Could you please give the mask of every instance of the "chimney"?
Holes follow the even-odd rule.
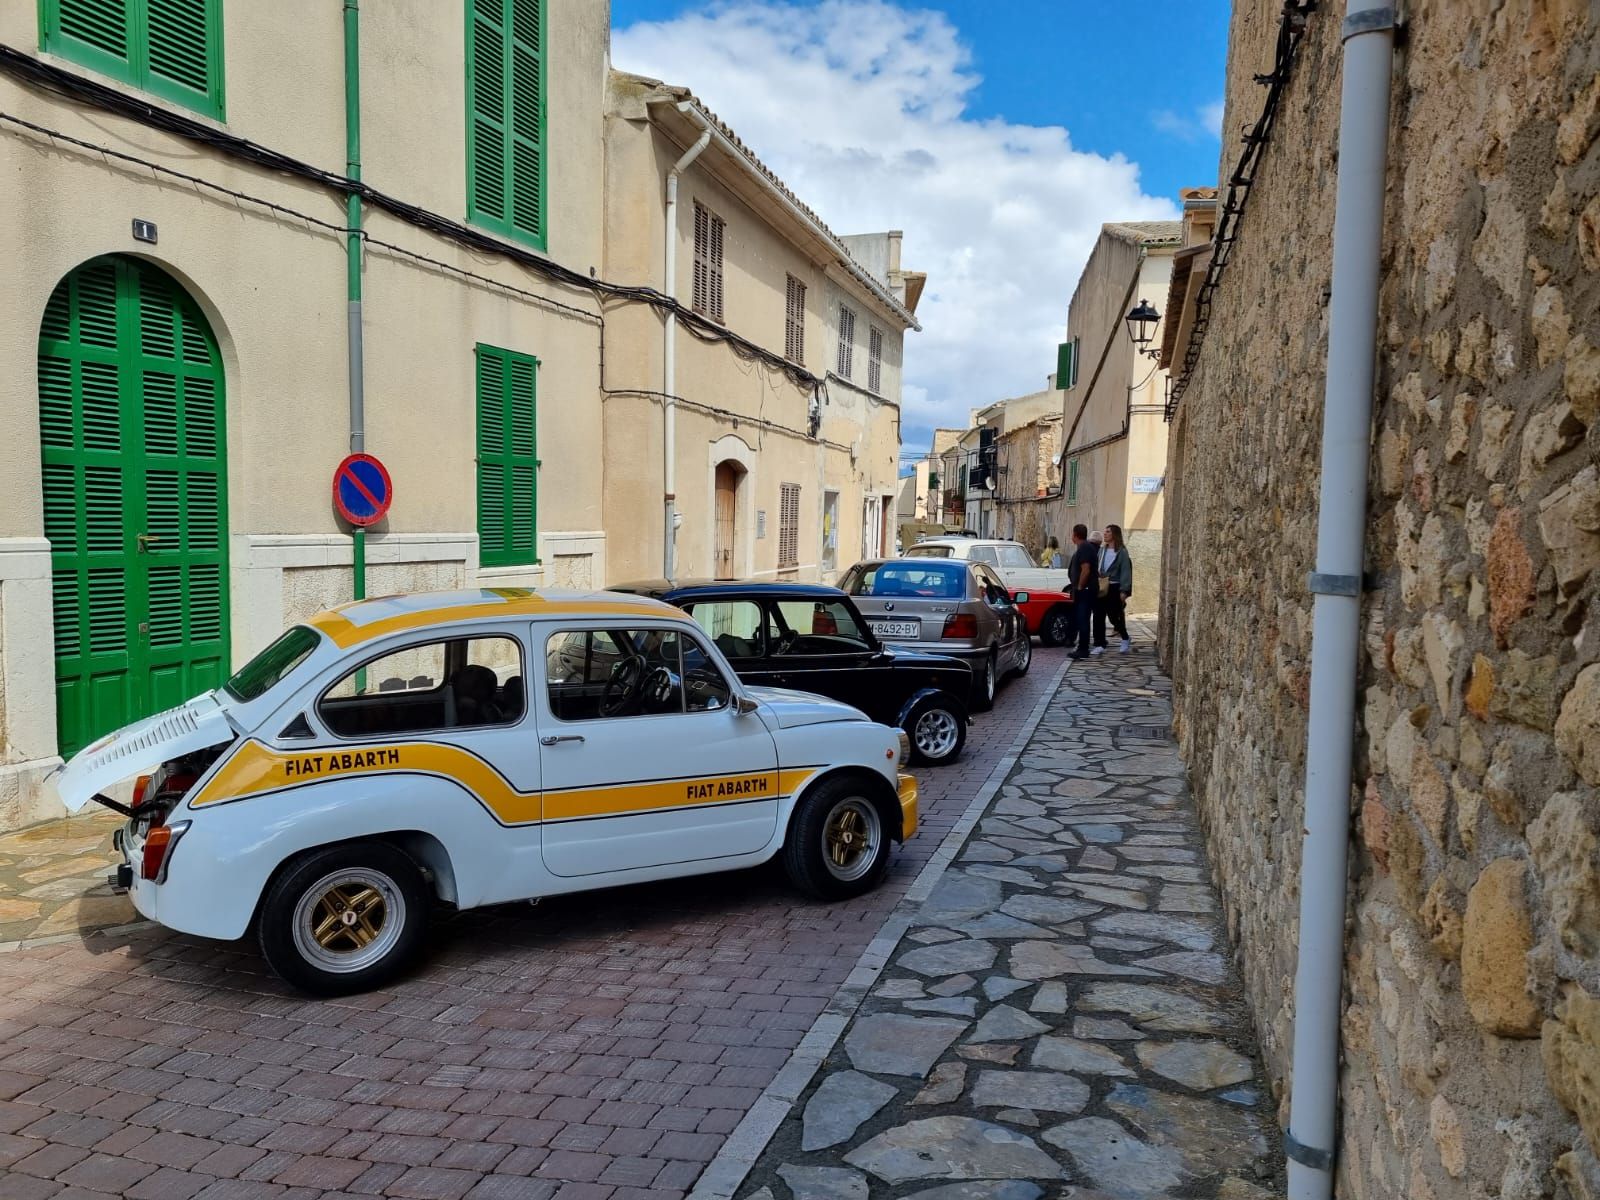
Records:
[[[901,269],[901,252],[903,231],[891,230],[886,234],[888,250],[887,283],[892,294],[899,303],[904,304],[906,299],[905,279]]]

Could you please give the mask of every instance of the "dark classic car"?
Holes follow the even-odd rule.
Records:
[[[965,699],[973,687],[972,671],[961,660],[881,644],[846,593],[828,586],[796,583],[656,581],[615,584],[609,590],[642,594],[667,601],[688,611],[714,640],[739,676],[753,684],[808,691],[849,703],[877,721],[906,730],[915,759],[930,766],[955,761],[964,745],[969,717]]]

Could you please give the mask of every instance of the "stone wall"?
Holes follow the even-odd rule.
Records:
[[[1365,596],[1347,958],[1340,1195],[1357,1198],[1600,1197],[1600,682],[1600,144],[1600,8],[1583,0],[1413,0],[1396,62],[1366,561],[1377,587]],[[1313,567],[1338,112],[1340,4],[1314,10],[1172,439],[1162,652],[1176,683],[1175,717],[1279,1100],[1287,1118],[1311,624],[1305,574]],[[1239,0],[1233,10],[1224,129],[1241,129],[1259,113],[1279,2]]]

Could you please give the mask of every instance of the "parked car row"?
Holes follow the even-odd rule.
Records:
[[[127,817],[113,839],[124,860],[111,878],[147,919],[199,936],[232,940],[254,932],[270,965],[289,982],[320,995],[366,990],[395,977],[421,950],[432,909],[471,907],[779,862],[797,887],[822,900],[846,899],[874,888],[887,871],[890,845],[917,833],[917,783],[904,764],[953,762],[966,744],[970,707],[988,708],[1002,679],[1028,671],[1032,631],[1048,637],[1055,599],[1011,592],[995,569],[977,560],[922,555],[860,562],[844,575],[843,588],[781,583],[640,583],[597,594],[495,589],[357,600],[292,627],[216,690],[98,739],[57,771],[54,786],[69,811],[95,800]],[[136,775],[130,803],[106,795]]]

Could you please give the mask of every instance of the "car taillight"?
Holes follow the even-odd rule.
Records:
[[[152,779],[152,775],[144,775],[138,777],[134,785],[132,795],[132,807],[137,808],[143,803]]]
[[[974,614],[956,613],[947,617],[943,628],[942,637],[947,638],[974,639],[977,635],[977,622]]]
[[[170,825],[156,825],[148,831],[144,841],[141,868],[141,878],[158,883],[163,882],[173,849],[189,827],[189,822],[185,821]]]
[[[837,622],[831,615],[819,612],[813,614],[813,635],[824,636],[830,636],[837,635],[838,631]]]

